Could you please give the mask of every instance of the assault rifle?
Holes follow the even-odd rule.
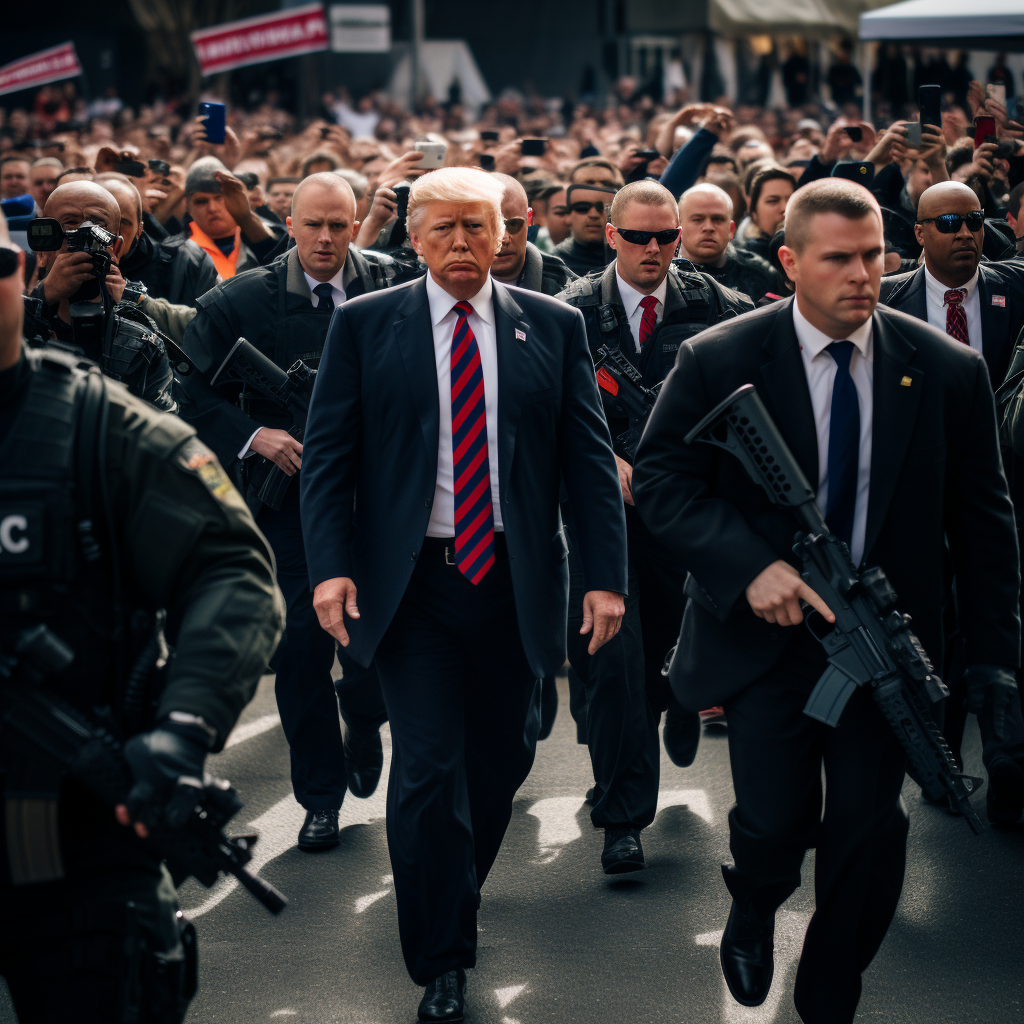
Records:
[[[614,452],[632,465],[637,447],[661,387],[661,383],[650,389],[644,386],[642,374],[617,347],[603,346],[597,350],[595,366],[598,383],[607,417],[628,420],[628,429],[613,439]]]
[[[866,687],[907,755],[915,777],[930,800],[941,800],[951,795],[975,834],[984,828],[969,799],[980,780],[962,774],[931,713],[931,706],[949,694],[912,629],[910,617],[896,610],[897,596],[881,567],[857,572],[846,544],[831,534],[817,506],[816,495],[752,385],[744,385],[718,404],[685,437],[687,444],[701,441],[724,449],[740,460],[750,477],[764,489],[772,503],[791,511],[801,525],[793,549],[803,564],[802,578],[825,602],[837,619],[832,626],[817,612],[808,614],[807,625],[826,650],[829,666],[816,685],[804,710],[807,715],[835,728],[847,703],[858,687]]]
[[[133,781],[115,721],[104,715],[87,716],[45,687],[46,678],[70,668],[75,652],[43,624],[21,630],[13,650],[0,652],[0,732],[4,747],[27,755],[29,765],[38,765],[43,776],[69,777],[111,809],[125,803]],[[277,889],[247,869],[256,834],[227,837],[221,829],[243,806],[227,781],[207,777],[203,780],[181,777],[171,799],[156,823],[147,823],[149,837],[144,841],[165,861],[176,885],[191,876],[205,886],[212,886],[221,874],[231,874],[272,913],[279,913],[288,901]],[[9,859],[13,875],[27,881],[61,877],[63,871],[56,834],[56,804],[33,795],[21,799],[16,793],[39,779],[9,779],[7,802]],[[12,822],[17,823],[19,836],[12,834]],[[56,785],[49,795],[56,798]]]
[[[210,380],[212,386],[235,379],[288,412],[294,421],[288,432],[301,443],[303,437],[316,373],[299,359],[286,372],[244,338],[239,338]],[[263,459],[249,480],[246,493],[246,500],[255,513],[259,508],[257,501],[278,511],[291,478],[271,460]]]

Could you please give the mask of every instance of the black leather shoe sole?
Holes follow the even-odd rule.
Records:
[[[300,838],[297,843],[299,849],[309,852],[317,852],[331,849],[338,846],[340,842],[340,837],[336,834],[332,837],[328,837],[313,839],[304,839]]]
[[[734,1000],[740,1004],[747,1007],[755,1007],[764,1003],[771,989],[774,975],[774,962],[772,963],[769,975],[768,982],[763,995],[755,1000],[751,1000],[741,996],[734,987],[726,966],[723,949],[720,946],[720,960],[727,986]]]
[[[638,843],[635,845],[631,844],[624,849],[618,850],[613,846],[610,850],[606,849],[602,854],[601,861],[604,874],[614,875],[644,870],[646,865],[642,848]]]

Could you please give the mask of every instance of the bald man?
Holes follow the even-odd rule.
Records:
[[[113,262],[102,280],[98,278],[91,254],[80,251],[70,252],[66,237],[59,250],[38,253],[41,282],[25,302],[37,343],[55,340],[78,349],[88,358],[97,363],[106,375],[124,384],[133,394],[168,412],[176,409],[171,392],[171,371],[163,343],[157,337],[152,320],[130,303],[121,302],[124,281],[115,264],[125,245],[120,234],[121,213],[112,194],[93,182],[79,181],[60,185],[49,195],[44,212],[46,218],[56,220],[64,233],[92,223],[114,234],[114,241],[107,249]],[[100,325],[91,324],[91,313],[98,307],[103,312]]]
[[[880,301],[929,323],[984,355],[994,387],[998,387],[1005,378],[1014,344],[1024,324],[1024,265],[1019,261],[981,262],[984,240],[984,215],[976,193],[962,182],[948,181],[933,185],[920,195],[915,235],[924,252],[924,266],[912,272],[883,278]]]
[[[225,281],[198,299],[198,313],[185,332],[183,346],[203,373],[187,378],[181,389],[182,413],[230,471],[241,476],[244,494],[255,473],[268,459],[291,479],[278,509],[262,504],[253,492],[246,495],[276,555],[278,580],[287,602],[287,628],[275,658],[276,690],[283,727],[291,748],[292,783],[297,801],[308,811],[298,840],[302,850],[324,849],[338,844],[338,813],[347,789],[360,798],[371,795],[379,779],[383,757],[378,728],[386,718],[375,669],[364,669],[340,653],[344,677],[336,689],[331,677],[335,642],[320,627],[312,606],[299,517],[299,473],[302,463],[301,430],[289,411],[231,380],[208,384],[238,338],[243,337],[286,371],[298,360],[316,370],[334,309],[350,298],[385,288],[402,279],[402,266],[385,254],[358,250],[350,244],[358,227],[355,198],[349,182],[330,172],[309,175],[295,190],[286,228],[295,245],[268,265]],[[339,699],[347,731],[344,743],[339,725]]]
[[[98,175],[96,181],[113,196],[120,210],[120,233],[123,239],[122,254],[119,260],[119,270],[126,281],[141,283],[150,297],[194,308],[198,297],[215,286],[220,280],[215,266],[208,254],[192,241],[181,236],[160,240],[152,238],[144,228],[142,198],[136,186],[128,176],[116,173]],[[128,293],[141,296],[141,291],[136,289]]]
[[[782,297],[781,284],[775,271],[767,260],[748,250],[737,248],[732,242],[735,232],[733,201],[727,192],[713,183],[701,183],[685,191],[678,202],[681,236],[680,256],[724,285],[746,295],[756,304],[767,296]]]
[[[530,207],[525,189],[517,179],[505,174],[497,173],[492,176],[501,182],[504,190],[501,210],[504,221],[504,231],[501,248],[492,265],[491,276],[503,283],[554,296],[566,287],[569,282],[577,277],[559,257],[544,253],[528,240],[528,229],[533,223],[533,211]]]

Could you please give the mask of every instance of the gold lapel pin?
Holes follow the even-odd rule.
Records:
[[[900,382],[901,386],[907,387],[911,386],[913,382],[911,377],[907,376],[903,376]]]

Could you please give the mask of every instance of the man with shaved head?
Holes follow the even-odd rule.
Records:
[[[380,777],[383,755],[378,729],[386,718],[375,669],[359,666],[342,651],[339,655],[345,676],[336,689],[331,677],[335,643],[320,627],[312,605],[299,519],[299,473],[302,463],[302,436],[291,413],[231,378],[208,383],[240,336],[286,370],[299,360],[316,370],[333,311],[348,299],[384,288],[401,279],[403,267],[386,254],[358,250],[350,244],[359,227],[351,185],[336,173],[311,174],[296,187],[285,226],[295,245],[265,267],[236,275],[198,298],[198,313],[185,332],[183,346],[201,371],[185,379],[180,389],[181,412],[232,473],[239,474],[244,486],[268,459],[291,479],[278,508],[262,505],[254,493],[247,494],[259,524],[276,552],[278,579],[288,607],[286,631],[275,658],[276,690],[283,727],[291,748],[292,783],[297,801],[308,811],[298,840],[302,850],[324,849],[338,844],[338,813],[347,789],[360,798],[371,795]],[[344,743],[338,721],[339,698],[346,729]]]
[[[927,322],[984,355],[994,387],[1000,385],[1006,375],[1013,347],[1024,323],[1024,265],[1019,261],[981,262],[984,239],[984,214],[975,191],[961,182],[947,181],[930,186],[920,196],[915,234],[924,251],[924,265],[911,272],[883,279],[881,302]]]
[[[753,485],[732,456],[711,445],[683,441],[689,431],[737,389],[752,383],[809,482],[830,532],[846,544],[854,567],[883,569],[931,660],[943,664],[943,615],[954,569],[968,671],[1013,735],[995,735],[982,724],[990,820],[1006,823],[1019,818],[1024,801],[1024,753],[1014,672],[1020,661],[1019,574],[1013,512],[1002,467],[991,384],[982,355],[924,322],[877,304],[885,249],[881,210],[873,195],[857,183],[830,177],[799,188],[788,205],[781,260],[796,295],[720,325],[683,344],[640,443],[632,477],[636,505],[650,531],[689,569],[687,608],[669,679],[676,694],[690,708],[725,705],[736,804],[729,813],[732,864],[723,869],[733,904],[721,942],[720,961],[732,996],[746,1007],[764,1003],[772,983],[775,912],[800,884],[805,851],[815,847],[815,910],[803,942],[793,997],[804,1024],[853,1024],[862,976],[880,946],[897,907],[904,877],[909,816],[901,795],[906,765],[905,751],[865,687],[852,695],[835,729],[803,713],[808,698],[828,665],[822,642],[836,616],[802,578],[793,548],[794,518]],[[817,612],[814,632],[802,626],[805,608]]]
[[[105,374],[121,382],[134,394],[166,411],[176,408],[171,392],[171,372],[166,351],[151,320],[131,303],[121,301],[125,281],[113,261],[103,279],[99,280],[93,254],[83,251],[70,251],[66,236],[58,250],[38,252],[41,282],[25,302],[38,340],[45,343],[48,337],[74,347],[99,365]],[[114,262],[125,249],[119,206],[110,192],[94,182],[78,181],[59,185],[48,198],[44,212],[46,219],[55,221],[54,234],[59,237],[84,226],[95,225],[111,233],[115,240],[106,248]],[[99,311],[102,315],[98,323],[91,313]]]
[[[219,278],[213,259],[190,239],[178,236],[162,240],[153,239],[144,228],[142,197],[133,181],[127,176],[111,172],[97,176],[97,182],[113,196],[121,212],[120,228],[122,251],[118,264],[122,277],[129,282],[142,284],[149,295],[175,304],[195,307],[199,296],[218,284]],[[140,298],[144,293],[139,289],[131,289],[127,294]]]
[[[769,262],[751,251],[736,247],[732,242],[735,231],[733,202],[729,195],[717,185],[705,182],[694,186],[683,193],[678,202],[681,237],[680,256],[725,286],[745,294],[756,304],[769,293],[781,298],[781,284]]]
[[[550,295],[555,295],[577,276],[559,257],[543,252],[528,240],[528,230],[534,219],[525,189],[517,179],[505,174],[498,173],[493,175],[503,186],[502,214],[504,225],[501,248],[494,261],[491,271],[492,277],[501,282]]]

